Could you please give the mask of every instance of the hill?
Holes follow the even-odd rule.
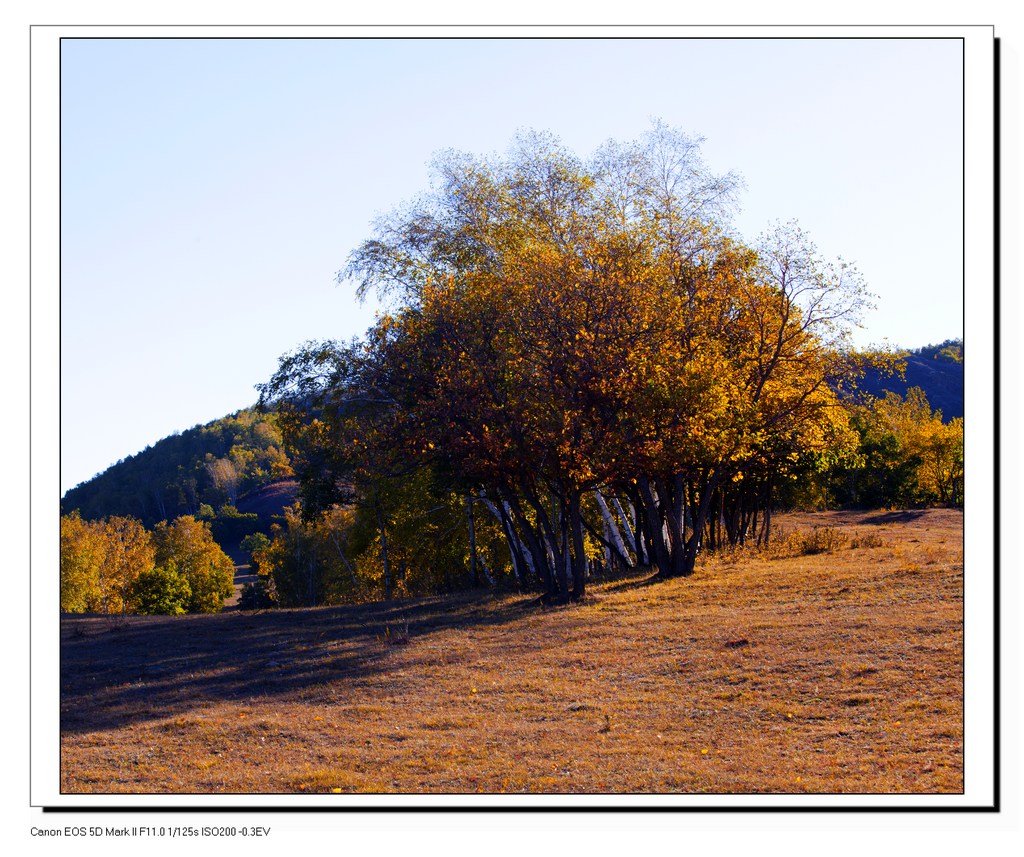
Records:
[[[149,527],[160,521],[187,514],[211,518],[223,509],[230,518],[233,507],[245,505],[245,497],[267,486],[291,478],[293,474],[274,415],[247,409],[164,438],[138,453],[118,462],[102,473],[68,491],[61,501],[61,514],[77,509],[85,520],[119,515],[136,517]]]
[[[246,515],[254,514],[262,521],[269,521],[281,514],[284,508],[296,502],[298,495],[298,482],[293,479],[288,479],[266,485],[239,498],[237,506],[239,513]]]
[[[910,387],[919,387],[924,391],[932,408],[941,410],[945,422],[964,416],[964,369],[962,340],[947,340],[937,345],[928,345],[910,352],[906,358],[906,370],[904,379],[883,376],[876,372],[869,372],[862,383],[863,391],[873,396],[881,398],[889,391],[904,397]]]

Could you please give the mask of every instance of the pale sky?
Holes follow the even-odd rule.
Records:
[[[255,402],[255,385],[271,377],[279,356],[308,339],[350,339],[372,325],[375,307],[333,280],[351,250],[371,234],[370,220],[427,188],[430,156],[446,147],[482,154],[504,151],[517,129],[551,130],[583,158],[608,138],[640,137],[654,117],[706,140],[702,152],[712,170],[740,172],[746,183],[737,229],[751,240],[773,220],[797,218],[826,255],[856,262],[879,301],[856,340],[914,347],[963,335],[963,61],[959,39],[799,40],[430,40],[63,40],[61,55],[61,492],[173,432],[214,419]]]

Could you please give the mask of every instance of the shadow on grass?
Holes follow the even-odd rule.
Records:
[[[665,578],[659,577],[655,569],[651,567],[645,567],[635,572],[629,577],[620,578],[618,582],[603,587],[603,593],[609,593],[636,590],[664,582]]]
[[[872,525],[876,525],[896,523],[908,523],[917,520],[926,514],[926,510],[902,510],[896,511],[880,512],[862,516],[860,523]]]
[[[326,695],[326,684],[342,676],[351,688],[371,684],[375,676],[385,671],[392,646],[422,644],[433,632],[508,624],[541,608],[535,599],[512,599],[496,602],[490,594],[473,593],[443,598],[331,608],[253,612],[232,611],[214,615],[173,617],[126,617],[64,616],[61,620],[61,732],[68,735],[125,727],[138,722],[167,718],[224,700],[253,700],[286,697],[310,699]]]

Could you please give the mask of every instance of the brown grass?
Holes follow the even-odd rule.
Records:
[[[62,792],[211,793],[960,793],[963,787],[962,514],[932,509],[926,512],[826,513],[782,517],[787,536],[766,552],[738,551],[707,559],[691,579],[653,583],[641,577],[595,586],[584,605],[545,609],[532,599],[473,596],[346,608],[185,617],[67,618],[62,621]],[[815,525],[836,531],[813,537]]]

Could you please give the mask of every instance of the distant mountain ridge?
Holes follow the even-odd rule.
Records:
[[[906,358],[905,379],[884,375],[873,371],[867,373],[861,384],[862,391],[879,398],[884,397],[886,392],[893,392],[904,398],[909,387],[918,387],[923,390],[933,410],[941,410],[944,423],[964,416],[964,372],[963,341],[959,339],[945,341],[937,345],[929,345],[911,351]]]

